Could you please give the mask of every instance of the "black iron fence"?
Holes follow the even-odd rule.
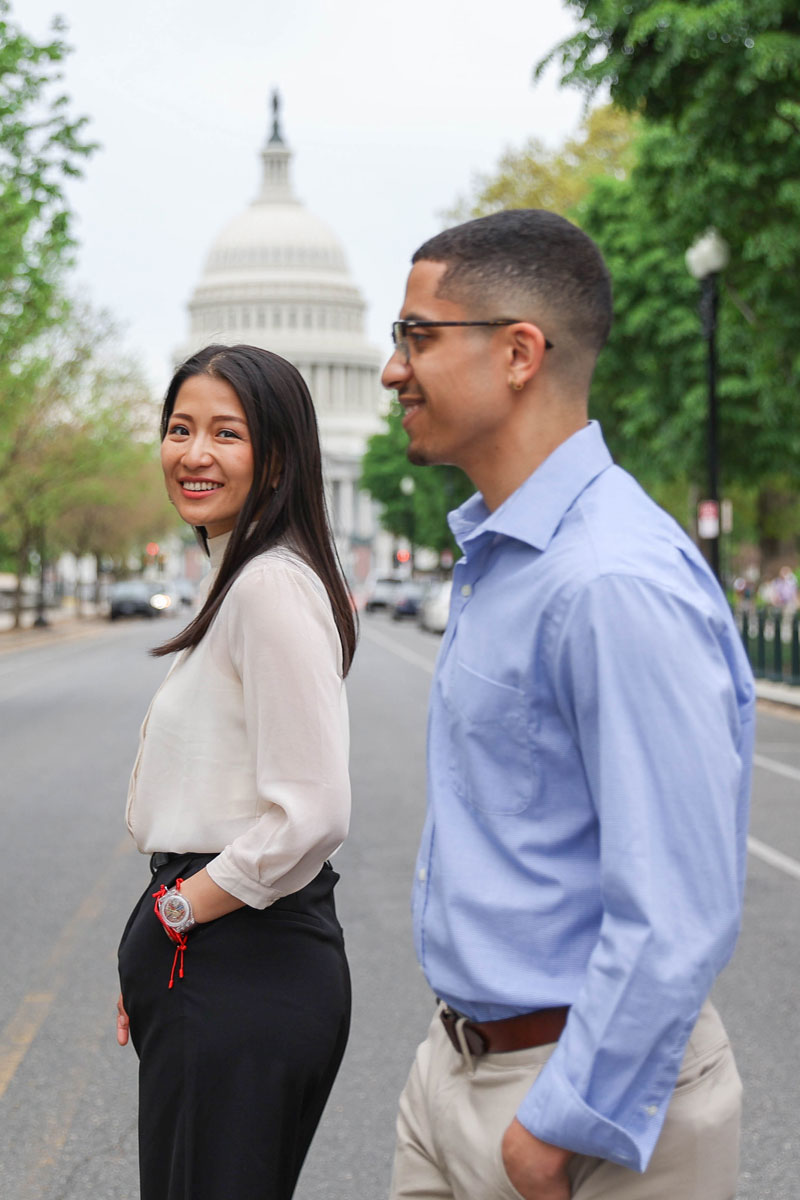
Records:
[[[739,615],[740,630],[743,642],[756,678],[800,687],[800,611],[789,614],[778,608],[766,607],[751,611],[743,610]]]

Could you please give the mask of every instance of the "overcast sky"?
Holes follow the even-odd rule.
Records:
[[[260,181],[259,152],[269,129],[268,95],[274,86],[283,94],[283,133],[294,151],[294,190],[311,211],[328,222],[341,238],[354,279],[367,299],[369,340],[388,352],[390,324],[400,305],[411,252],[442,225],[441,212],[467,191],[474,172],[492,170],[503,150],[533,136],[557,145],[579,125],[582,101],[576,92],[558,89],[555,70],[534,87],[531,78],[535,61],[574,28],[574,18],[559,0],[269,0],[142,0],[131,6],[100,0],[13,0],[13,18],[29,33],[43,39],[56,12],[66,17],[73,52],[64,63],[64,87],[71,98],[71,113],[91,116],[91,135],[103,145],[87,164],[85,180],[70,189],[81,247],[77,275],[81,291],[96,305],[108,308],[127,330],[127,344],[141,358],[156,392],[164,390],[173,351],[187,333],[186,303],[201,273],[207,249],[221,228],[252,201]]]

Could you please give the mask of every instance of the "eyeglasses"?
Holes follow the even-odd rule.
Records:
[[[407,364],[410,360],[410,347],[407,339],[409,331],[419,328],[444,327],[498,327],[521,323],[519,318],[512,319],[499,319],[488,321],[431,321],[412,319],[393,322],[392,327],[392,339],[394,347],[404,358]],[[549,340],[545,338],[545,349],[550,349],[554,346]]]

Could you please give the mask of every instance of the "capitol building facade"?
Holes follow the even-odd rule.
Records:
[[[177,353],[181,359],[212,342],[253,344],[276,352],[293,363],[303,375],[314,401],[319,425],[328,503],[340,556],[351,582],[358,585],[371,570],[386,571],[392,562],[390,537],[379,528],[376,503],[357,486],[367,438],[381,429],[387,398],[380,384],[381,353],[366,340],[364,328],[365,303],[349,272],[342,246],[331,228],[304,207],[293,192],[290,172],[292,153],[281,132],[278,95],[274,92],[272,133],[262,151],[263,172],[260,192],[250,205],[224,227],[210,248],[201,277],[189,300],[190,328],[188,337]]]

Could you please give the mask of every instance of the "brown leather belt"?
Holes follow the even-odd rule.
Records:
[[[569,1006],[544,1009],[499,1020],[479,1023],[472,1021],[445,1005],[440,1010],[440,1018],[450,1040],[457,1052],[463,1053],[457,1029],[459,1022],[468,1051],[476,1057],[486,1053],[505,1052],[545,1045],[557,1041],[565,1025],[569,1011]]]

